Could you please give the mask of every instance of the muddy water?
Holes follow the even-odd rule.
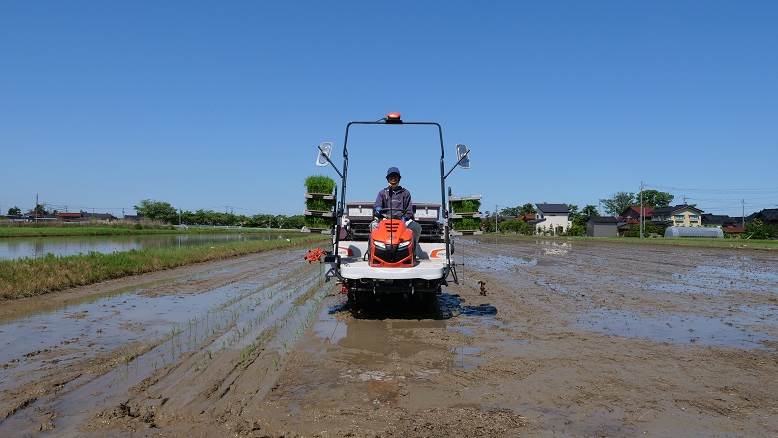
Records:
[[[646,315],[630,311],[607,309],[597,309],[581,316],[578,321],[578,326],[585,330],[590,330],[618,336],[644,338],[657,341],[685,344],[694,344],[741,348],[745,349],[766,348],[762,342],[771,339],[768,335],[749,326],[757,322],[753,319],[734,316],[713,317],[685,314],[676,315],[663,313]]]
[[[436,307],[430,310],[414,308],[415,304],[399,300],[385,299],[381,305],[382,309],[374,309],[361,318],[352,318],[350,309],[342,304],[342,298],[335,298],[327,303],[340,302],[340,304],[323,307],[313,327],[314,334],[326,344],[347,352],[351,364],[366,363],[384,358],[409,358],[422,352],[426,349],[439,350],[442,355],[449,356],[445,368],[464,369],[472,368],[479,361],[480,349],[466,344],[457,345],[450,348],[427,344],[417,334],[420,329],[435,332],[459,333],[465,337],[472,336],[477,327],[487,327],[496,323],[493,316],[496,310],[489,305],[477,307],[463,305],[459,296],[444,293],[439,299]],[[383,306],[401,307],[406,306],[408,310],[399,314],[394,311],[387,311]],[[372,376],[373,380],[381,380],[376,376]],[[370,372],[362,377],[371,376]],[[390,313],[392,318],[386,318]],[[398,341],[389,341],[398,338]]]
[[[497,242],[481,239],[459,241],[455,261],[464,264],[460,286],[449,286],[440,297],[437,311],[425,314],[410,309],[396,310],[404,303],[394,303],[354,318],[335,297],[321,312],[310,337],[303,340],[293,356],[295,365],[280,376],[279,389],[268,397],[265,413],[256,420],[263,430],[327,435],[480,436],[638,436],[773,435],[778,432],[776,382],[770,377],[778,372],[778,279],[775,275],[778,258],[775,254],[552,241]],[[487,293],[481,296],[477,281],[486,281]]]
[[[207,245],[229,241],[252,240],[262,240],[283,238],[283,234],[267,233],[248,233],[206,234],[197,234],[121,236],[91,236],[20,238],[6,238],[0,239],[0,259],[10,259],[43,257],[49,254],[57,256],[65,256],[92,252],[107,253],[126,251],[134,249]]]
[[[201,351],[209,358],[218,360],[225,350],[242,351],[272,329],[278,331],[269,339],[263,339],[262,347],[268,349],[275,349],[285,353],[284,349],[293,342],[306,325],[311,313],[311,308],[316,307],[322,296],[321,274],[308,268],[294,285],[281,284],[258,288],[251,293],[237,297],[230,302],[202,315],[186,327],[172,333],[171,337],[158,346],[121,366],[57,399],[52,408],[57,414],[55,427],[59,434],[77,433],[79,426],[88,421],[90,414],[102,407],[118,405],[131,387],[136,385],[159,369],[175,363],[183,356],[194,351]],[[293,305],[293,300],[313,288],[317,291],[305,305],[298,307]]]
[[[47,364],[65,365],[113,350],[126,343],[146,339],[156,339],[185,331],[187,339],[196,341],[206,335],[210,329],[223,327],[225,318],[236,312],[235,303],[242,302],[251,297],[257,301],[257,305],[266,303],[268,294],[272,294],[283,286],[263,274],[259,273],[238,283],[231,283],[199,293],[152,295],[148,290],[132,291],[86,303],[66,307],[52,312],[30,315],[23,318],[10,321],[0,326],[0,337],[4,342],[0,351],[0,391],[7,389],[8,385],[17,385],[27,379],[35,378],[36,370],[45,369]],[[282,268],[275,273],[283,275],[287,269]]]
[[[772,253],[604,244],[550,240],[522,241],[459,240],[455,261],[464,263],[459,285],[448,285],[433,306],[420,306],[401,298],[380,300],[363,309],[351,309],[330,284],[322,284],[320,267],[300,264],[301,254],[287,251],[231,263],[204,265],[170,281],[158,280],[64,308],[8,320],[0,328],[32,348],[21,347],[0,336],[7,346],[0,402],[7,419],[0,421],[0,434],[46,431],[58,436],[296,436],[638,436],[778,436],[778,305],[778,255]],[[478,281],[487,283],[483,296]]]

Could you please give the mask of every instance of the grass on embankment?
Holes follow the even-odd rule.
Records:
[[[196,227],[181,228],[166,226],[161,227],[151,226],[144,226],[140,228],[132,226],[83,226],[75,225],[73,226],[43,226],[39,227],[27,226],[0,226],[0,238],[7,237],[43,237],[66,236],[116,236],[162,234],[197,234],[204,233],[215,234],[238,233],[276,233],[290,230],[255,228]]]
[[[132,275],[152,272],[201,262],[210,261],[286,247],[320,244],[328,239],[328,236],[308,234],[286,239],[240,241],[214,245],[144,249],[106,254],[98,253],[61,257],[51,255],[41,258],[30,258],[0,261],[0,300],[22,298]]]
[[[725,239],[687,238],[649,238],[641,239],[634,237],[602,237],[568,236],[555,237],[545,236],[526,236],[514,234],[492,234],[481,235],[478,239],[505,240],[547,240],[558,241],[606,243],[632,244],[635,245],[656,245],[690,247],[709,248],[742,249],[773,250],[778,250],[778,240]]]

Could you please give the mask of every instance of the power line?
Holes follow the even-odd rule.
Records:
[[[706,198],[690,197],[686,197],[690,200],[696,201],[711,202],[735,202],[739,203],[741,200],[750,201],[763,201],[772,199],[778,201],[778,196],[767,196],[765,197],[749,197],[727,198]]]
[[[680,187],[672,186],[667,186],[652,184],[646,184],[646,186],[657,189],[678,191],[683,192],[704,192],[727,193],[744,193],[751,192],[754,194],[767,194],[774,193],[778,194],[778,188],[723,188],[719,187],[699,188]]]

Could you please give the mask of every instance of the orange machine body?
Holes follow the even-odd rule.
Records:
[[[407,268],[414,266],[414,254],[415,250],[413,232],[405,225],[404,221],[396,219],[383,219],[371,233],[369,253],[369,265],[373,267],[403,267]]]

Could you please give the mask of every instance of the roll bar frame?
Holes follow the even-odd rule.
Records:
[[[398,118],[391,119],[383,118],[377,121],[351,121],[346,126],[343,147],[343,166],[341,172],[325,154],[324,156],[341,178],[340,200],[338,202],[336,217],[334,245],[334,253],[339,269],[341,257],[337,256],[340,239],[339,229],[345,212],[347,187],[349,154],[348,149],[348,143],[350,128],[355,125],[382,125],[387,126],[420,125],[433,126],[437,128],[440,147],[440,158],[439,162],[440,174],[441,208],[444,226],[444,239],[446,250],[446,258],[447,270],[444,275],[444,280],[450,271],[453,275],[454,282],[458,283],[456,271],[451,262],[451,247],[449,223],[449,213],[446,200],[445,181],[447,177],[461,162],[470,151],[468,150],[449,171],[445,173],[445,152],[442,128],[439,123],[421,121],[409,122],[403,121]]]

